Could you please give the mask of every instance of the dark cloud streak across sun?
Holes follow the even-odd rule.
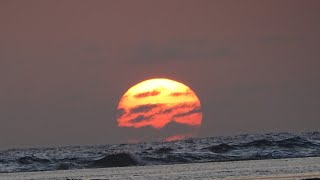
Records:
[[[191,115],[197,113],[201,113],[201,111],[200,107],[197,107],[189,111],[177,114],[173,115],[174,119],[176,117],[182,117]]]
[[[190,92],[173,92],[175,93],[171,93],[170,96],[187,96],[191,94]]]
[[[148,112],[155,108],[158,108],[164,105],[162,104],[144,104],[146,105],[141,105],[133,108],[129,110],[131,111],[130,112],[131,114],[142,113]]]
[[[140,123],[144,122],[151,121],[153,117],[155,117],[159,115],[168,115],[172,117],[172,119],[177,118],[181,118],[192,115],[198,113],[202,113],[200,106],[196,104],[190,103],[183,103],[177,104],[171,107],[165,104],[159,104],[161,103],[156,104],[146,104],[137,106],[133,108],[129,109],[128,113],[122,108],[119,109],[119,113],[122,115],[119,118],[124,116],[129,117],[133,117],[127,121],[130,123]]]
[[[151,96],[156,96],[160,94],[160,91],[154,90],[155,91],[145,92],[134,95],[135,98],[143,98]]]
[[[152,117],[152,115],[148,116],[142,115],[138,115],[138,116],[128,121],[131,123],[139,123],[143,121],[147,121],[151,119]]]

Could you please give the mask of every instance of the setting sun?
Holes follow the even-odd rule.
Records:
[[[168,124],[178,124],[190,127],[191,131],[179,133],[169,132],[170,136],[164,136],[169,133],[164,131],[159,138],[162,140],[171,140],[182,139],[186,137],[190,137],[194,135],[196,129],[201,125],[202,119],[202,115],[200,101],[192,90],[187,86],[179,82],[167,79],[160,78],[158,79],[152,79],[141,82],[132,87],[124,94],[119,103],[117,118],[119,127],[132,128],[136,128],[151,127],[155,129],[155,131],[161,132],[162,129],[165,129]]]

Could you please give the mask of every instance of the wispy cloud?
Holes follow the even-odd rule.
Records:
[[[195,108],[187,112],[177,114],[173,116],[174,118],[177,117],[182,117],[197,113],[201,113],[201,109],[198,107],[196,108]]]
[[[138,116],[128,121],[131,123],[137,123],[145,121],[151,119],[152,116],[150,116],[138,115]]]
[[[135,98],[143,98],[151,96],[156,96],[160,94],[160,91],[158,91],[154,90],[154,91],[139,93],[134,95]]]
[[[193,94],[190,92],[173,92],[175,93],[171,93],[170,96],[175,96],[173,97],[182,96],[187,96]]]
[[[162,105],[160,104],[144,104],[146,105],[142,105],[132,108],[130,111],[131,114],[140,113],[148,112],[153,109],[158,107]]]

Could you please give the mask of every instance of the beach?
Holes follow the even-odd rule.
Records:
[[[226,179],[230,180],[249,179],[276,179],[287,180],[320,178],[320,157],[309,157],[307,158],[273,159],[269,160],[255,160],[243,161],[221,162],[200,163],[186,164],[164,165],[141,166],[121,167],[90,169],[64,170],[54,171],[32,172],[6,173],[1,173],[0,178],[2,180],[38,180],[42,179],[53,180],[65,180],[69,179],[78,180],[95,180],[118,179],[166,179],[170,180],[185,179]]]

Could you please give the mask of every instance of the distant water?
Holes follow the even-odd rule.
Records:
[[[123,144],[96,146],[74,146],[54,148],[13,149],[0,151],[0,173],[19,172],[57,170],[110,167],[133,166],[143,166],[163,164],[195,163],[206,162],[229,161],[246,160],[269,159],[308,157],[320,157],[320,132],[307,132],[299,134],[284,133],[254,134],[247,134],[229,137],[219,137],[190,139],[168,142],[160,142],[129,144]]]

